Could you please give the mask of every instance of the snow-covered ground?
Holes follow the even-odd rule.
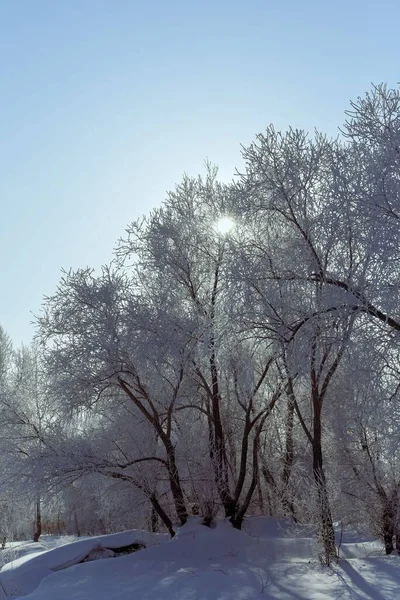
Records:
[[[41,548],[33,544],[15,544],[13,550],[20,555],[3,567],[0,573],[0,598],[23,598],[27,600],[276,600],[356,600],[361,599],[388,600],[400,598],[400,556],[383,556],[381,544],[372,540],[363,541],[353,532],[344,532],[341,548],[342,561],[331,569],[322,567],[318,560],[318,548],[309,531],[268,518],[256,517],[247,520],[243,531],[234,530],[227,521],[219,521],[211,529],[201,525],[198,519],[192,517],[171,541],[167,536],[137,531],[85,539],[44,537]],[[80,563],[94,549],[97,553],[99,547],[113,549],[128,545],[136,542],[146,545],[146,549],[131,554]]]

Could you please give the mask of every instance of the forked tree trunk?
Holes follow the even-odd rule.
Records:
[[[214,331],[214,324],[219,282],[220,270],[220,266],[223,254],[223,246],[219,247],[218,257],[214,273],[214,278],[211,299],[210,315],[209,313],[211,333],[209,345],[210,354],[209,361],[211,384],[211,430],[212,436],[210,450],[210,456],[214,471],[214,475],[217,488],[226,518],[234,518],[236,510],[236,503],[231,492],[229,479],[228,464],[224,432],[220,409],[221,401],[215,344]]]
[[[225,514],[226,519],[234,517],[236,505],[230,489],[227,457],[223,427],[220,409],[221,399],[219,389],[219,382],[214,349],[214,338],[210,342],[212,350],[210,361],[211,383],[212,397],[211,401],[212,425],[212,437],[210,451],[210,456],[214,469],[214,474],[217,488]]]

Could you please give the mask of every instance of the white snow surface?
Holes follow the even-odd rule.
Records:
[[[112,549],[127,546],[134,543],[140,543],[148,548],[169,539],[167,534],[155,534],[143,531],[132,530],[114,534],[80,539],[71,543],[61,541],[62,545],[48,550],[44,544],[31,544],[32,553],[27,553],[28,544],[23,545],[24,551],[23,555],[4,565],[0,572],[0,599],[9,597],[24,596],[36,588],[43,579],[55,572],[65,569],[79,563],[94,551],[100,548]],[[54,540],[50,540],[49,547],[54,546]],[[19,545],[15,545],[14,549],[18,552]],[[42,552],[37,550],[42,545]]]
[[[211,529],[203,526],[199,518],[191,518],[171,541],[167,536],[136,531],[75,541],[53,549],[25,556],[5,565],[0,573],[1,588],[0,599],[15,598],[27,600],[265,600],[366,600],[390,600],[400,598],[400,556],[383,556],[382,544],[371,539],[364,541],[356,532],[344,532],[341,547],[341,562],[331,568],[322,567],[318,560],[318,547],[309,528],[294,527],[287,522],[264,517],[254,517],[246,520],[243,530],[238,532],[226,521],[218,521]],[[101,548],[117,548],[139,541],[148,547],[132,554],[80,563],[91,551]]]

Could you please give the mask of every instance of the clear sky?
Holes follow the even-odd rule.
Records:
[[[29,342],[33,333],[32,314],[38,313],[43,295],[54,293],[62,268],[97,267],[110,260],[113,247],[128,223],[159,204],[185,171],[194,175],[202,171],[205,157],[220,165],[222,178],[229,180],[240,161],[240,143],[247,144],[272,121],[278,129],[291,125],[311,130],[315,126],[334,135],[350,102],[370,88],[370,83],[386,81],[392,87],[400,80],[399,1],[249,0],[0,0],[0,203],[0,253],[1,265],[0,322],[17,344]]]

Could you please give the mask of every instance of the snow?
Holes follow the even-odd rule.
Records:
[[[4,589],[9,596],[24,595],[28,594],[38,586],[40,581],[53,573],[75,565],[83,560],[95,550],[101,547],[111,549],[126,546],[135,543],[140,543],[148,548],[168,539],[168,535],[154,534],[142,531],[133,530],[115,534],[88,538],[40,552],[36,552],[37,544],[32,544],[33,554],[25,554],[3,566],[0,573],[0,599],[5,598]]]
[[[344,532],[341,547],[342,558],[340,564],[328,569],[319,565],[317,544],[310,528],[296,527],[287,522],[264,517],[255,517],[246,520],[243,531],[237,531],[226,521],[218,521],[210,528],[203,526],[198,518],[191,518],[171,541],[167,536],[135,531],[74,541],[63,539],[64,545],[40,552],[33,546],[34,554],[23,556],[4,566],[0,573],[3,590],[0,597],[32,600],[209,600],[326,600],[339,598],[343,600],[390,600],[399,597],[400,573],[400,556],[383,556],[381,543],[363,538],[354,531]],[[131,554],[107,558],[107,552],[100,548],[117,548],[139,541],[148,547]],[[80,562],[89,554],[98,556],[98,560]]]

